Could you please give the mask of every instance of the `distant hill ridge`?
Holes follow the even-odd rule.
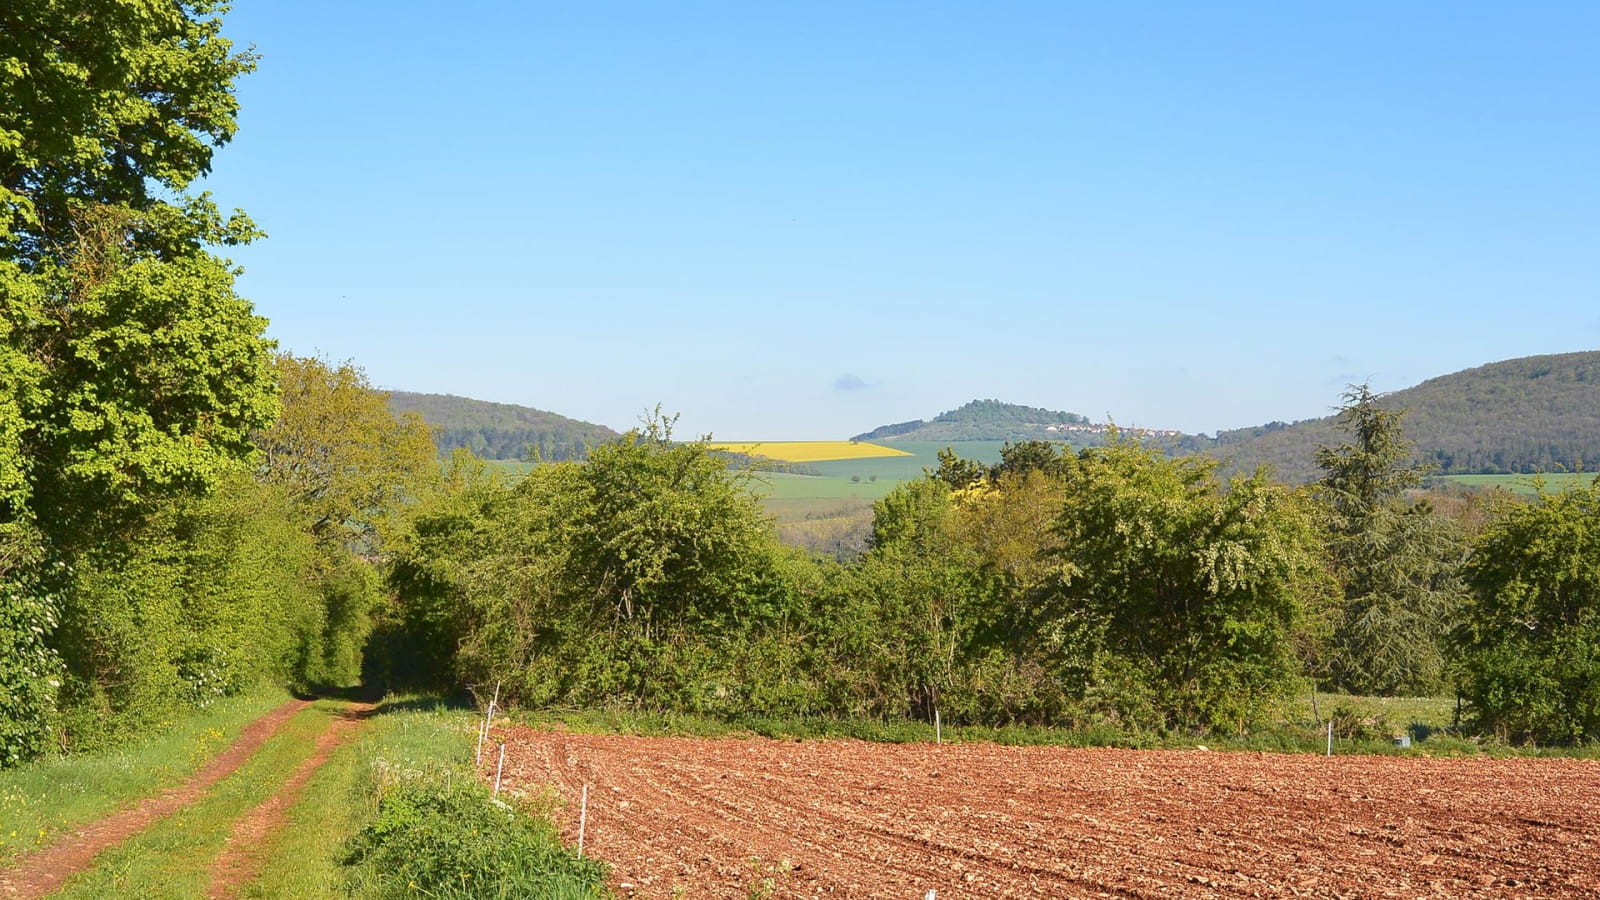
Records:
[[[1384,396],[1380,401],[1386,408],[1407,411],[1400,424],[1416,446],[1419,460],[1437,465],[1440,474],[1473,474],[1592,471],[1600,464],[1600,350],[1509,359],[1437,377]],[[1263,463],[1271,465],[1281,480],[1304,483],[1318,477],[1314,454],[1318,444],[1334,445],[1347,440],[1331,416],[1220,432],[1213,439],[1184,440],[1179,449],[1204,452],[1227,460],[1230,469],[1246,472]]]
[[[1094,423],[1083,415],[986,399],[973,401],[928,420],[915,420],[881,426],[871,431],[854,436],[850,440],[883,442],[906,441],[979,441],[1062,440],[1082,445],[1100,443],[1112,426]],[[1122,429],[1125,433],[1141,436],[1154,436],[1177,439],[1181,432],[1144,429]]]
[[[520,405],[483,401],[451,395],[392,391],[389,404],[398,413],[415,412],[434,429],[435,442],[442,456],[458,448],[466,448],[484,459],[507,460],[525,459],[534,451],[544,460],[586,459],[588,449],[615,439],[620,435],[611,428]]]
[[[1416,446],[1418,460],[1436,465],[1439,474],[1484,474],[1583,471],[1600,469],[1600,350],[1505,360],[1441,376],[1383,396],[1380,402],[1389,409],[1406,411],[1401,426]],[[1337,428],[1335,415],[1218,432],[1214,437],[1170,430],[1124,428],[1119,430],[1173,453],[1201,453],[1221,458],[1228,472],[1248,472],[1263,464],[1270,465],[1279,479],[1293,483],[1311,482],[1320,474],[1315,463],[1316,446],[1341,444],[1349,438]],[[1093,423],[1081,415],[988,400],[977,400],[933,418],[885,425],[851,439],[871,441],[1013,441],[1033,439],[1062,440],[1080,447],[1103,443],[1111,426]],[[1330,409],[1338,403],[1339,396],[1329,396]]]

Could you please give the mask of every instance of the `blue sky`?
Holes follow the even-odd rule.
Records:
[[[990,397],[1145,426],[1207,431],[1324,414],[1350,380],[1387,390],[1498,359],[1600,347],[1600,4],[1309,4],[833,3],[382,3],[240,2],[225,31],[261,54],[259,71],[240,82],[241,133],[218,154],[207,189],[250,212],[271,238],[230,255],[247,270],[240,283],[285,349],[358,362],[377,385],[520,403],[625,428],[657,404],[681,415],[680,432],[734,439],[830,439]]]

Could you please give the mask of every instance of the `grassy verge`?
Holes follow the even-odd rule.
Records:
[[[421,897],[590,898],[606,896],[599,864],[580,859],[562,846],[543,809],[532,803],[509,809],[495,805],[468,765],[477,726],[477,714],[432,700],[412,698],[386,701],[358,739],[335,754],[308,784],[299,802],[288,811],[288,824],[264,846],[267,861],[261,880],[246,886],[241,895],[252,900]]]
[[[222,700],[194,715],[174,722],[147,738],[111,751],[39,760],[12,770],[0,771],[0,862],[45,845],[68,828],[94,819],[165,788],[178,784],[231,743],[248,723],[290,699],[281,689],[266,689]]]
[[[1449,698],[1396,698],[1317,694],[1315,718],[1309,695],[1280,722],[1239,734],[1198,735],[1124,730],[1107,725],[1079,729],[1018,725],[995,727],[945,725],[941,737],[946,742],[989,742],[1018,746],[1113,747],[1140,749],[1191,749],[1202,745],[1213,750],[1326,753],[1326,721],[1334,719],[1335,754],[1453,756],[1558,756],[1600,758],[1600,746],[1541,748],[1515,747],[1461,734],[1455,727],[1455,702]],[[771,719],[762,718],[722,719],[684,714],[645,713],[622,710],[546,710],[516,712],[519,724],[588,733],[799,740],[845,738],[892,743],[934,742],[935,726],[921,721],[834,718],[830,717]],[[1394,740],[1402,735],[1412,738],[1410,748],[1397,747]]]

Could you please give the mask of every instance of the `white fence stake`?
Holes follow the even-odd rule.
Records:
[[[942,745],[942,726],[940,712],[936,707],[935,712],[936,740],[936,744]]]
[[[475,755],[475,765],[481,765],[481,753],[483,744],[490,730],[494,713],[496,709],[500,690],[501,682],[497,681],[493,697],[487,708],[484,722],[480,729],[479,738]]]
[[[1333,722],[1331,717],[1327,725],[1327,756],[1333,756]]]
[[[579,830],[577,850],[579,856],[582,857],[584,851],[587,808],[587,799],[589,791],[589,784],[583,784],[581,801]]]
[[[498,760],[493,796],[497,798],[501,783],[505,752],[505,743],[499,744],[499,762]]]

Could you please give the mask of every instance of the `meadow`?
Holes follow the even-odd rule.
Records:
[[[1594,482],[1597,477],[1596,473],[1552,473],[1535,475],[1525,474],[1487,474],[1438,476],[1438,480],[1474,488],[1501,488],[1517,494],[1532,496],[1537,493],[1538,485],[1542,482],[1546,492],[1559,492],[1570,489],[1584,487]]]
[[[816,475],[798,475],[783,473],[758,473],[756,491],[763,496],[765,507],[782,522],[798,519],[839,506],[841,500],[871,501],[884,497],[900,483],[922,477],[924,471],[938,468],[938,453],[948,446],[963,457],[986,463],[999,462],[1003,441],[973,441],[969,442],[906,442],[893,444],[898,455],[819,460],[806,463]]]
[[[707,447],[713,450],[769,459],[781,462],[806,463],[825,461],[911,456],[905,451],[868,442],[846,441],[785,441],[763,442],[728,442],[714,441],[707,443]]]

